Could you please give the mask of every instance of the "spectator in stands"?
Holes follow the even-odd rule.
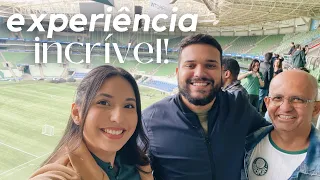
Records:
[[[301,49],[304,51],[305,55],[307,55],[309,51],[309,49],[308,45],[306,45]]]
[[[275,179],[279,180],[286,179],[294,179],[305,180],[320,179],[320,133],[311,122],[312,118],[319,114],[320,108],[320,102],[316,101],[318,92],[317,83],[314,77],[305,72],[298,70],[289,70],[277,75],[272,81],[270,87],[270,94],[265,100],[273,125],[262,128],[251,135],[247,137],[246,152],[244,162],[245,166],[241,173],[244,177],[240,179]]]
[[[259,94],[259,88],[264,86],[263,76],[262,73],[259,72],[260,62],[256,59],[254,59],[249,66],[248,71],[247,73],[242,74],[238,76],[238,80],[242,80],[242,79],[246,78],[247,81],[246,81],[243,86],[247,91],[249,95],[249,100],[252,105],[258,110]]]
[[[259,69],[262,74],[264,83],[264,86],[261,86],[259,90],[259,96],[258,109],[263,115],[266,111],[265,105],[263,99],[268,95],[269,87],[270,82],[273,77],[274,73],[273,65],[271,63],[272,54],[273,53],[269,52],[265,54],[264,62],[260,63],[260,69]]]
[[[143,111],[143,122],[145,131],[150,140],[149,155],[156,180],[167,180],[171,179],[178,180],[211,180],[215,179],[222,180],[231,180],[240,178],[240,173],[244,151],[244,140],[247,134],[264,125],[267,123],[249,103],[247,99],[240,93],[231,94],[221,90],[221,69],[222,49],[220,45],[212,36],[203,34],[189,36],[182,40],[179,51],[178,66],[177,74],[178,80],[179,93],[175,95],[168,97],[152,105]]]
[[[281,59],[279,58],[275,60],[273,68],[274,68],[274,72],[273,77],[277,75],[282,72],[283,72],[282,63]]]
[[[298,69],[305,66],[306,62],[306,59],[304,51],[302,51],[301,47],[298,43],[298,45],[296,45],[296,50],[292,56],[292,62],[293,68],[297,68]]]
[[[243,93],[247,98],[249,98],[248,94],[245,88],[241,85],[241,81],[237,80],[240,70],[240,67],[238,63],[235,59],[229,58],[223,58],[222,61],[222,90],[227,91],[231,93],[237,92],[239,91]]]
[[[280,58],[280,55],[275,53],[274,52],[271,60],[271,64],[273,68],[273,66],[275,61]]]
[[[71,113],[67,127],[63,136],[55,150],[44,163],[42,167],[32,175],[31,180],[46,179],[100,179],[105,180],[122,178],[120,179],[136,180],[140,179],[149,180],[153,179],[148,157],[145,155],[145,151],[140,149],[137,143],[138,135],[142,145],[143,144],[147,147],[148,141],[141,124],[141,108],[140,97],[138,87],[133,77],[126,71],[120,68],[116,68],[108,65],[105,65],[92,69],[81,82],[77,90],[75,102],[72,105]]]
[[[292,55],[295,50],[295,46],[294,42],[291,42],[291,46],[290,44],[291,47],[288,53],[288,55]]]

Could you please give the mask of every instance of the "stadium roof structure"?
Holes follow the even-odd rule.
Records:
[[[215,31],[224,27],[243,27],[239,29],[242,29],[250,30],[250,26],[255,25],[261,29],[270,27],[270,28],[284,24],[297,26],[304,23],[306,24],[310,23],[311,18],[320,19],[320,0],[163,0],[163,2],[167,2],[169,8],[178,7],[178,17],[186,13],[197,14],[199,15],[198,22],[198,27],[205,29],[208,28]],[[0,0],[0,16],[9,16],[10,14],[17,13],[23,14],[54,13],[76,14],[80,12],[79,3],[88,2],[94,2],[89,0]],[[121,7],[126,6],[130,9],[130,12],[134,12],[134,6],[138,5],[143,7],[143,13],[147,13],[150,6],[150,0],[115,0],[114,5],[116,9]],[[296,19],[300,19],[299,23],[295,20]]]
[[[204,26],[210,26],[210,22],[206,22],[205,20],[210,20],[210,17],[206,18],[205,15],[211,12],[216,13],[216,15],[219,20],[219,26],[226,26],[245,25],[261,23],[280,21],[292,19],[302,17],[315,17],[320,16],[320,1],[310,0],[195,0],[199,5],[195,6],[196,3],[192,3],[187,9],[195,7],[198,11],[198,13],[203,15],[204,19],[205,19],[202,24]],[[179,0],[174,0],[175,4],[179,7],[179,6],[184,7],[187,1]]]

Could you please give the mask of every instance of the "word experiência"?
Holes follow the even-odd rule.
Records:
[[[67,15],[63,14],[51,14],[49,17],[49,23],[48,27],[47,38],[52,38],[54,32],[61,32],[67,28],[68,24],[70,28],[75,32],[82,32],[86,29],[82,26],[88,26],[88,20],[84,14],[77,14],[71,17],[69,22]],[[144,24],[143,31],[146,32],[150,30],[150,23],[152,28],[156,32],[163,32],[167,30],[167,26],[163,25],[159,28],[159,20],[165,20],[169,18],[169,16],[165,14],[159,14],[155,16],[152,20],[148,15],[144,14],[135,14],[133,22],[133,26],[132,31],[134,32],[138,31],[139,23],[142,20],[144,20]],[[197,14],[183,14],[178,21],[178,25],[179,29],[183,32],[195,32],[197,24],[198,16]],[[115,16],[112,22],[113,29],[119,32],[125,32],[129,30],[128,25],[129,27],[132,23],[129,15],[123,13]],[[110,27],[112,14],[92,14],[89,24],[89,31],[92,32],[95,30],[96,22],[99,19],[104,19],[104,31],[110,31]],[[25,21],[24,17],[20,14],[12,14],[8,19],[7,23],[7,27],[10,31],[15,32],[20,32],[23,28],[14,26],[21,26],[25,25]],[[39,32],[45,32],[45,30],[41,23],[47,16],[47,14],[42,14],[38,17],[34,14],[29,14],[33,21],[32,25],[27,29],[27,32],[34,31],[36,27]],[[174,12],[171,16],[170,20],[170,24],[169,31],[174,32],[176,27],[177,19],[177,14],[174,13],[178,11],[178,8],[174,7],[172,11]],[[187,28],[185,25],[186,20],[191,20],[191,22]],[[107,12],[112,12],[112,7],[108,7]],[[62,24],[59,26],[56,25],[58,21],[62,21]],[[121,11],[123,11],[128,8],[121,8]]]

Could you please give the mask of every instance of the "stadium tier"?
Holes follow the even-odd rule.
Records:
[[[290,48],[290,43],[293,42],[296,44],[306,45],[310,43],[315,40],[320,38],[320,30],[316,30],[314,31],[310,31],[302,33],[291,34],[287,34],[284,36],[280,46],[275,49],[274,52],[279,53],[288,53],[288,52]]]
[[[13,34],[5,27],[7,26],[1,25],[0,28],[0,38],[13,38]]]
[[[177,88],[177,85],[161,81],[155,80],[149,79],[151,80],[147,80],[141,83],[143,85],[150,87],[166,92],[173,92],[173,90]]]
[[[221,36],[217,36],[215,37],[218,42],[220,43],[222,48],[224,49],[233,41],[238,37]]]
[[[177,49],[179,44],[184,37],[174,37],[176,38],[171,38],[169,39],[168,48],[175,49]]]
[[[0,69],[0,80],[2,78],[3,79],[4,78],[4,74]]]
[[[17,65],[22,64],[34,64],[34,53],[22,52],[2,52],[2,54],[4,57],[6,61],[10,62],[13,66],[13,67],[11,68],[16,69]],[[6,67],[2,66],[0,66],[0,69],[6,69]],[[0,56],[0,62],[3,62],[2,58]]]
[[[251,49],[255,47],[255,43],[256,44],[261,40],[262,40],[267,37],[265,36],[242,36],[244,37],[239,37],[232,43],[226,48],[225,47],[225,52],[228,53],[236,53],[245,54]]]
[[[73,78],[78,79],[83,79],[86,75],[87,73],[80,72],[76,72],[73,74]]]
[[[271,36],[266,36],[264,39],[259,42],[255,43],[254,47],[249,51],[247,52],[248,54],[257,55],[262,55],[267,52],[272,52],[272,48],[273,49],[277,47],[278,47],[281,42],[284,35],[269,35]]]

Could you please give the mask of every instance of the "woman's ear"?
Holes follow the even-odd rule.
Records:
[[[81,121],[80,114],[80,110],[79,106],[75,103],[72,103],[71,116],[75,124],[80,125]]]

